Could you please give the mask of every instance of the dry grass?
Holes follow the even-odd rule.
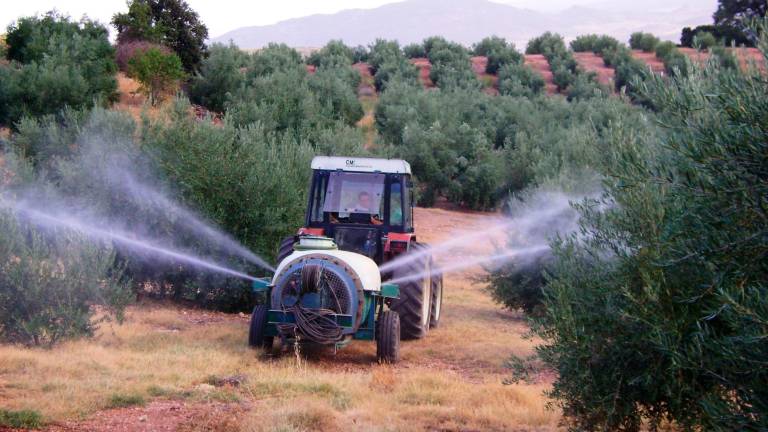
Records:
[[[221,404],[237,406],[236,414],[221,416],[195,410],[198,417],[187,422],[184,430],[220,430],[216,427],[193,428],[193,424],[219,424],[222,430],[264,431],[345,430],[556,430],[560,413],[545,410],[547,381],[532,384],[502,385],[509,372],[502,367],[509,354],[528,355],[536,342],[522,337],[528,328],[518,316],[499,310],[470,272],[446,281],[443,326],[430,332],[427,339],[402,343],[403,362],[391,367],[375,363],[375,343],[358,341],[335,355],[327,350],[311,353],[298,364],[291,354],[268,358],[246,346],[247,316],[207,313],[168,306],[142,305],[130,308],[125,325],[103,326],[95,339],[69,342],[49,350],[0,345],[0,408],[15,410],[29,409],[39,411],[47,422],[70,421],[88,418],[109,407],[139,404],[129,408],[132,417],[166,399],[212,407]],[[417,221],[428,221],[430,228],[420,223],[422,240],[433,241],[453,224],[464,225],[486,221],[478,214],[418,209]],[[236,375],[242,375],[241,385],[213,387],[205,383]]]

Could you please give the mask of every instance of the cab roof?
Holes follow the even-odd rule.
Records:
[[[375,172],[401,174],[411,174],[411,168],[408,162],[400,159],[386,159],[374,158],[317,156],[312,159],[311,168],[314,170],[337,170],[353,172]]]

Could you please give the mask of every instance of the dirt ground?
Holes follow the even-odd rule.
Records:
[[[548,60],[542,54],[525,54],[525,64],[531,67],[543,77],[546,83],[545,88],[547,94],[553,94],[557,93],[557,87],[553,81],[553,74],[549,66]]]
[[[614,83],[615,70],[613,68],[607,67],[605,65],[602,57],[591,52],[575,52],[574,57],[581,68],[586,71],[596,73],[598,82],[612,90],[615,88]]]
[[[503,310],[488,296],[481,267],[446,275],[442,324],[422,340],[402,342],[402,361],[395,365],[378,365],[375,359],[375,342],[357,341],[336,353],[330,350],[270,355],[246,347],[248,315],[227,314],[149,303],[130,307],[125,324],[104,324],[94,339],[68,342],[49,350],[0,345],[0,409],[35,409],[42,414],[49,431],[232,431],[369,430],[373,431],[452,430],[543,431],[558,430],[559,411],[547,409],[544,393],[551,385],[553,373],[541,370],[528,383],[504,384],[510,373],[504,363],[511,355],[526,356],[531,354],[537,341],[527,337],[528,327],[522,315]],[[433,243],[433,247],[461,232],[489,232],[495,239],[503,238],[503,231],[493,232],[498,215],[443,209],[417,209],[415,219],[419,241]],[[469,246],[445,251],[444,256],[469,258],[493,249],[491,240],[462,242]]]
[[[643,61],[647,65],[649,66],[654,73],[663,74],[665,69],[662,61],[656,57],[655,53],[651,52],[651,53],[644,52],[640,50],[632,50],[632,56],[636,59]]]

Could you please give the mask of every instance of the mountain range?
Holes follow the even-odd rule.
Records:
[[[212,42],[232,42],[244,49],[257,49],[271,42],[285,43],[295,47],[320,47],[332,39],[340,39],[349,45],[368,45],[377,38],[396,39],[402,44],[421,41],[428,36],[438,35],[469,46],[489,35],[502,36],[522,47],[529,39],[546,31],[558,32],[567,39],[589,33],[608,34],[625,42],[634,31],[649,31],[664,39],[678,41],[682,27],[710,23],[712,13],[716,7],[716,0],[649,0],[626,2],[598,0],[585,6],[575,6],[559,11],[541,11],[485,0],[408,0],[388,4],[372,9],[351,9],[332,14],[321,14],[286,20],[271,25],[242,27],[213,38]]]

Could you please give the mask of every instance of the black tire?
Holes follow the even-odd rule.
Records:
[[[443,274],[438,270],[432,272],[430,319],[430,328],[434,328],[439,327],[440,321],[442,314],[443,286]]]
[[[283,239],[280,244],[277,257],[277,261],[276,265],[278,265],[288,256],[295,250],[293,248],[296,241],[296,236],[290,236]]]
[[[271,349],[274,341],[274,337],[264,335],[264,331],[267,323],[267,317],[268,307],[265,305],[256,305],[252,313],[249,332],[249,344],[251,347],[258,348]]]
[[[379,317],[376,328],[377,332],[376,336],[377,346],[377,360],[381,363],[395,363],[399,361],[400,331],[400,322],[399,315],[393,311],[385,311]]]
[[[405,263],[393,271],[393,280],[406,279],[399,284],[400,292],[399,298],[393,300],[390,308],[400,315],[401,339],[417,339],[425,337],[428,332],[430,314],[431,300],[430,265],[431,260],[430,256],[426,255]],[[416,243],[412,247],[412,253],[422,253],[427,246]],[[415,279],[408,280],[411,276]]]

